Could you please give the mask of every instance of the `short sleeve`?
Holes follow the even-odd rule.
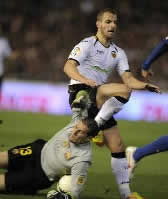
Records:
[[[80,63],[89,55],[90,50],[90,46],[91,46],[89,41],[87,40],[82,40],[81,42],[74,47],[69,56],[68,59],[73,59]]]
[[[127,57],[124,51],[125,50],[120,49],[119,56],[119,58],[117,66],[117,70],[120,76],[125,72],[125,71],[130,69],[129,66]]]
[[[5,39],[1,39],[0,42],[0,54],[4,57],[10,56],[11,54],[11,49],[7,40]]]

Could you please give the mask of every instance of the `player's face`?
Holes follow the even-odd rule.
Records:
[[[104,38],[104,39],[109,40],[111,40],[113,38],[115,31],[116,33],[117,25],[117,15],[107,12],[105,12],[102,17],[100,21],[97,21],[97,24],[98,30]]]
[[[69,135],[69,140],[74,143],[76,144],[83,143],[86,139],[87,137],[88,127],[81,121],[75,126],[74,127],[70,136]]]

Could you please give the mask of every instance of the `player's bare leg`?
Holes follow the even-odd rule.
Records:
[[[105,84],[100,86],[97,90],[96,98],[97,106],[100,109],[104,103],[106,101],[111,97],[119,96],[125,99],[129,99],[131,93],[131,89],[128,88],[125,84],[115,83],[108,83],[110,84]]]
[[[123,84],[112,83],[110,84],[106,84],[99,87],[97,91],[96,98],[97,107],[100,109],[96,117],[95,118],[96,123],[97,121],[98,126],[100,126],[102,125],[111,118],[114,114],[118,112],[122,109],[124,105],[128,100],[130,96],[131,92],[131,91],[127,86]]]
[[[104,130],[104,140],[106,145],[110,150],[113,154],[113,152],[118,153],[123,152],[125,150],[125,146],[119,132],[119,130],[117,126],[115,126],[106,130]]]
[[[0,176],[0,191],[5,191],[5,176],[6,175],[2,174]]]
[[[7,169],[8,165],[8,152],[6,151],[2,152],[0,152],[0,168],[3,169]],[[0,177],[0,191],[5,191],[5,174],[1,174]]]
[[[2,152],[0,152],[0,168],[5,169],[8,167],[8,152],[6,151]]]

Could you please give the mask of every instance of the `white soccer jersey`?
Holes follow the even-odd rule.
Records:
[[[11,52],[11,49],[9,45],[8,40],[3,37],[0,37],[0,76],[3,75],[4,71],[4,58],[8,56],[10,56]]]
[[[113,43],[112,42],[108,48],[104,46],[99,42],[95,36],[93,36],[83,40],[78,44],[75,46],[68,58],[68,59],[72,59],[76,60],[79,64],[77,68],[78,68],[79,73],[88,78],[96,81],[98,85],[100,85],[106,82],[109,76],[114,69],[118,70],[119,75],[121,75],[127,70],[129,70],[129,67],[127,57],[124,51]],[[71,80],[70,84],[80,83],[80,82],[73,80]]]
[[[64,175],[67,170],[71,172],[72,178],[72,186],[71,191],[73,195],[77,198],[78,198],[80,192],[87,178],[88,169],[91,164],[92,158],[92,153],[90,141],[88,141],[85,143],[76,145],[69,141],[68,137],[70,134],[72,129],[76,123],[80,119],[81,119],[80,115],[78,113],[74,113],[73,118],[69,125],[68,125],[63,129],[60,131],[45,144],[42,150],[41,155],[41,164],[44,171],[50,180],[55,180],[60,176]]]

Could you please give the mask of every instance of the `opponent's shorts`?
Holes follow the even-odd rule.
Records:
[[[98,107],[97,109],[96,100],[96,95],[98,87],[95,87],[93,88],[84,84],[72,84],[74,85],[69,85],[68,89],[69,97],[69,104],[71,105],[72,103],[75,99],[77,93],[81,90],[86,90],[88,93],[91,101],[91,105],[88,111],[88,114],[91,119],[94,119],[99,111]],[[117,125],[117,121],[115,120],[113,116],[109,119],[109,120],[105,122],[105,124],[100,127],[100,130],[103,130],[108,129],[112,127]]]
[[[8,171],[5,175],[5,179],[6,189],[7,193],[12,193],[31,194],[35,194],[38,190],[43,189],[50,187],[53,183],[54,182],[50,182],[41,167],[41,151],[46,141],[42,140],[43,139],[39,139],[29,144],[14,147],[9,150],[8,151],[9,162],[8,163]]]

